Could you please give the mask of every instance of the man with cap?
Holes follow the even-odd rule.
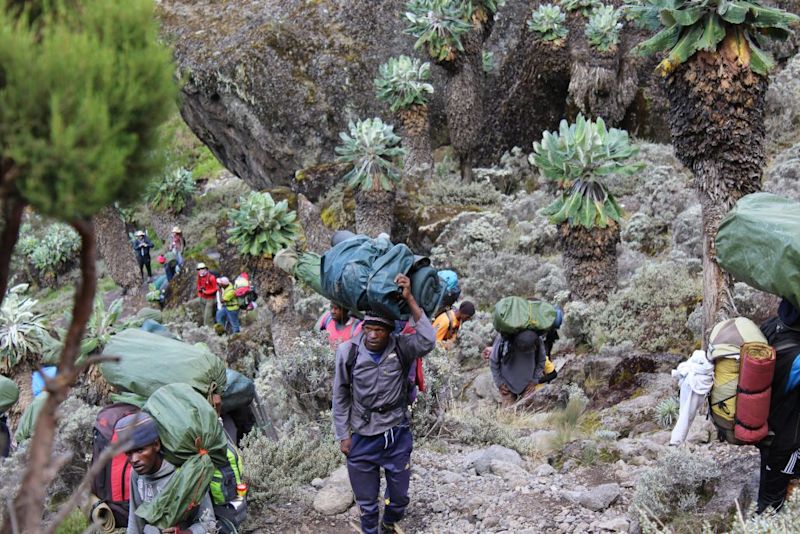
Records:
[[[182,234],[182,230],[178,226],[174,226],[172,230],[172,240],[170,248],[170,251],[174,253],[178,268],[180,269],[184,263],[183,253],[186,246],[186,242]]]
[[[409,370],[418,358],[427,354],[435,347],[435,332],[429,320],[412,295],[410,278],[399,274],[394,282],[402,289],[402,297],[409,306],[414,333],[409,335],[395,334],[395,320],[368,314],[363,321],[362,333],[339,346],[336,357],[333,398],[333,420],[336,439],[340,442],[340,449],[346,456],[351,486],[361,513],[361,529],[364,534],[379,533],[379,524],[382,532],[400,532],[397,524],[403,517],[409,501],[410,457],[413,445],[408,412]],[[379,522],[380,468],[385,471],[387,485],[383,521]]]
[[[136,255],[140,271],[141,278],[144,279],[144,270],[146,267],[148,278],[152,278],[150,250],[155,245],[146,237],[145,232],[140,230],[136,232],[136,238],[133,243],[133,248]]]
[[[543,339],[533,330],[524,330],[509,338],[505,338],[501,335],[496,336],[489,355],[489,363],[494,381],[499,390],[503,407],[511,407],[519,398],[524,398],[533,393],[537,384],[539,384],[544,374],[546,355]]]
[[[471,319],[475,313],[475,308],[473,303],[469,301],[464,301],[455,309],[448,309],[436,317],[432,325],[436,331],[436,335],[437,341],[450,345],[454,342],[461,325]]]
[[[120,419],[114,427],[118,441],[126,445],[125,453],[133,471],[130,478],[130,495],[127,534],[205,534],[217,531],[213,507],[208,491],[203,495],[198,507],[191,511],[188,517],[180,524],[163,530],[148,524],[134,513],[141,504],[152,502],[164,488],[175,473],[176,467],[164,458],[156,424],[150,415],[144,412],[139,412]]]
[[[777,315],[763,324],[761,329],[768,342],[776,351],[776,362],[771,389],[770,408],[768,420],[770,434],[759,446],[761,459],[760,478],[756,512],[761,513],[770,508],[778,510],[783,506],[791,479],[796,478],[800,475],[800,404],[800,312],[788,299],[783,299],[779,306]]]
[[[203,321],[205,326],[212,327],[215,323],[215,319],[217,304],[217,293],[219,289],[216,277],[207,268],[206,264],[201,262],[196,265],[198,275],[197,282],[197,293],[200,298],[203,299],[204,305]]]

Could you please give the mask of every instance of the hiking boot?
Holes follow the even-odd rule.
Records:
[[[405,534],[402,528],[397,523],[389,524],[381,522],[380,526],[380,530],[381,534]]]

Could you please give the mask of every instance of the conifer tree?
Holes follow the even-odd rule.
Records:
[[[57,380],[47,382],[49,395],[39,415],[29,451],[25,482],[13,504],[20,532],[45,532],[42,522],[46,489],[58,466],[51,457],[59,404],[67,397],[71,385],[85,366],[74,365],[96,292],[96,242],[92,216],[113,202],[131,200],[139,195],[149,179],[160,170],[157,128],[167,117],[176,95],[170,51],[159,42],[152,0],[67,0],[60,2],[4,2],[0,10],[0,201],[3,213],[3,230],[0,236],[0,303],[7,287],[11,252],[18,238],[20,220],[25,206],[71,225],[81,235],[81,278],[76,290],[72,319],[61,353]],[[10,521],[4,521],[4,532],[10,532]],[[53,525],[63,518],[59,513]]]

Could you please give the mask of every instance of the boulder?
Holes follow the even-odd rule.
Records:
[[[575,503],[596,512],[602,511],[609,507],[620,495],[620,486],[614,482],[593,487],[586,490],[574,491],[565,490],[562,493],[566,498]]]
[[[517,466],[522,466],[524,462],[519,453],[511,449],[498,445],[493,445],[487,448],[474,451],[466,456],[466,469],[474,468],[479,476],[491,472],[491,461],[496,460],[516,465]]]
[[[327,516],[339,514],[348,510],[353,503],[354,499],[346,466],[342,466],[333,472],[324,483],[323,487],[317,494],[314,499],[313,504],[314,509],[319,513]]]
[[[551,476],[556,474],[556,470],[549,464],[541,464],[533,471],[533,475],[537,477],[544,477]]]
[[[493,459],[490,463],[490,468],[492,473],[502,478],[513,487],[524,486],[528,484],[529,474],[524,468],[514,463]]]
[[[258,190],[293,183],[313,196],[320,188],[295,179],[295,172],[333,161],[339,132],[346,130],[349,121],[374,116],[392,119],[387,106],[375,97],[374,81],[380,65],[393,55],[405,54],[429,61],[425,48],[414,50],[414,38],[404,33],[406,0],[371,1],[367,0],[259,0],[220,3],[214,0],[161,0],[158,5],[165,37],[173,46],[182,83],[181,113],[187,124],[229,170]],[[430,131],[434,147],[463,136],[467,127],[483,124],[478,158],[492,163],[513,146],[528,147],[546,129],[554,129],[565,112],[575,64],[586,65],[594,62],[580,31],[570,32],[570,40],[579,39],[582,54],[571,54],[574,43],[543,62],[543,51],[526,27],[531,7],[526,0],[508,0],[499,10],[485,47],[493,53],[497,66],[490,73],[476,72],[466,88],[454,81],[456,77],[439,64],[432,64],[432,83],[436,89],[429,104]],[[591,69],[579,85],[591,103],[573,95],[572,102],[591,115],[609,116],[604,102],[593,102],[602,95],[613,100],[614,119],[620,120],[639,86],[647,83],[652,67],[627,54],[640,37],[626,27],[624,44],[614,56],[627,68],[605,69],[611,77],[601,84]],[[484,105],[477,107],[481,116],[464,124],[446,124],[444,104],[485,92]],[[641,63],[640,78],[631,62]]]

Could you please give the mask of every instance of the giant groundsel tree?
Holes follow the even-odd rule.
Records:
[[[42,520],[46,490],[58,467],[51,457],[58,408],[82,367],[74,365],[91,312],[96,286],[96,242],[92,216],[115,201],[132,199],[160,169],[157,128],[167,117],[176,95],[170,51],[159,41],[152,0],[73,0],[69,2],[5,2],[0,9],[0,202],[3,212],[3,230],[0,239],[0,302],[4,297],[8,282],[10,254],[18,237],[21,216],[25,206],[69,224],[81,235],[81,278],[77,288],[72,318],[60,355],[59,380],[47,383],[48,395],[37,421],[29,454],[25,482],[13,504],[20,532],[45,532]],[[5,521],[5,532],[11,531],[11,521]]]
[[[435,91],[430,82],[430,63],[423,63],[417,59],[402,55],[390,59],[379,67],[379,75],[375,82],[377,98],[389,104],[391,111],[397,114],[402,130],[403,146],[406,150],[406,156],[404,160],[404,174],[406,178],[428,179],[432,176],[433,162],[428,114],[428,97]]]
[[[559,229],[565,272],[571,292],[580,299],[605,299],[616,286],[617,280],[616,244],[620,241],[620,219],[622,210],[602,180],[613,174],[631,175],[642,169],[641,165],[628,164],[628,160],[639,151],[629,143],[628,132],[617,129],[607,129],[603,120],[591,121],[579,115],[573,125],[562,119],[558,132],[544,132],[541,142],[533,143],[534,152],[529,156],[529,161],[538,168],[543,178],[556,183],[561,191],[560,196],[543,211]]]
[[[735,310],[732,300],[732,281],[717,264],[714,243],[720,221],[738,199],[761,188],[761,171],[765,157],[764,105],[769,72],[775,62],[762,45],[769,39],[786,39],[798,21],[798,16],[765,5],[759,0],[642,0],[628,7],[629,13],[644,26],[658,33],[636,47],[640,54],[667,53],[657,67],[670,103],[668,118],[677,157],[693,172],[702,208],[704,239],[704,328],[706,332],[719,320],[730,316]]]
[[[445,104],[450,141],[460,160],[462,177],[471,178],[475,150],[478,145],[483,119],[483,93],[484,79],[482,47],[492,25],[497,10],[504,2],[495,0],[478,0],[470,3],[459,0],[410,0],[406,6],[405,18],[409,21],[405,32],[416,37],[415,48],[426,47],[432,59],[444,68],[448,76]]]
[[[349,124],[349,133],[340,132],[342,144],[336,148],[337,160],[352,165],[352,169],[343,177],[355,191],[356,209],[356,232],[374,236],[381,233],[391,234],[394,221],[394,207],[396,187],[402,177],[398,161],[405,155],[405,150],[400,147],[400,137],[395,134],[393,126],[385,123],[379,118],[372,118]]]

